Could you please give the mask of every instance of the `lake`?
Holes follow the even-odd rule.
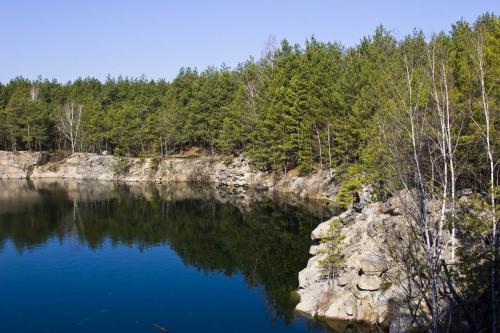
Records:
[[[269,194],[253,193],[234,195],[208,189],[202,185],[184,183],[168,185],[143,184],[129,185],[80,181],[17,181],[0,181],[0,332],[256,332],[328,332],[323,324],[294,314],[295,298],[293,292],[298,286],[297,273],[305,267],[309,257],[310,233],[329,213],[321,205],[292,198],[276,198]]]

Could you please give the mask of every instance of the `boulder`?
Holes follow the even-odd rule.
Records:
[[[385,235],[385,241],[387,245],[388,248],[395,250],[402,247],[402,239],[399,232],[395,230],[390,230],[392,231],[388,231]]]
[[[314,255],[315,255],[319,254],[325,250],[326,246],[326,244],[316,244],[318,245],[313,245],[310,247],[309,254]]]
[[[357,272],[353,271],[348,271],[350,272],[344,272],[341,276],[337,278],[337,285],[341,287],[343,287],[349,285],[356,285],[356,283],[358,276]]]
[[[353,210],[356,212],[360,212],[372,202],[371,194],[372,190],[370,186],[364,186],[360,191],[355,194],[355,202],[353,205]]]
[[[311,236],[312,240],[315,240],[320,239],[326,236],[327,235],[330,228],[330,224],[332,220],[333,219],[330,219],[325,222],[321,223],[312,231]]]
[[[365,275],[379,275],[384,272],[387,271],[388,267],[386,261],[381,257],[373,255],[368,255],[370,256],[365,256],[360,259],[359,262],[359,267]]]
[[[352,207],[354,211],[358,213],[362,212],[362,211],[364,207],[360,202],[356,202],[358,203],[354,203]]]
[[[392,207],[390,201],[386,201],[383,205],[383,208],[382,212],[386,214],[390,214],[393,213],[394,209],[394,207]]]
[[[307,267],[299,272],[299,288],[307,288],[312,284],[321,280],[321,273],[319,268],[318,263],[320,259],[320,256],[315,256],[309,259]]]
[[[407,202],[411,202],[410,193],[406,191],[401,191],[401,192],[394,196],[389,198],[383,205],[383,213],[393,215],[401,215],[402,213],[401,209],[403,205],[403,203]]]
[[[359,290],[366,291],[375,291],[379,289],[381,285],[382,281],[381,278],[375,275],[361,275],[358,280],[357,282],[357,286]]]

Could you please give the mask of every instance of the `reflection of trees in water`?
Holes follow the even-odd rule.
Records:
[[[85,239],[81,237],[85,234],[84,221],[80,215],[79,204],[74,198],[73,200],[73,206],[72,211],[69,212],[63,217],[62,222],[63,230],[63,234],[71,235],[71,239],[75,242],[80,241],[85,243]]]
[[[114,186],[112,195],[99,195],[100,200],[80,201],[64,187],[52,187],[48,191],[45,186],[36,188],[40,198],[34,205],[31,201],[22,211],[2,213],[0,221],[0,240],[11,239],[19,251],[32,248],[44,243],[50,236],[62,239],[69,236],[93,248],[100,246],[108,238],[112,243],[135,244],[142,248],[167,243],[174,249],[185,264],[193,266],[203,272],[220,272],[231,275],[241,272],[250,287],[261,286],[267,297],[270,316],[291,319],[294,305],[289,293],[297,288],[297,273],[306,265],[310,243],[310,232],[320,221],[319,217],[307,210],[273,200],[262,199],[244,203],[245,207],[230,204],[230,199],[220,200],[196,188],[194,198],[189,198],[189,190],[183,189],[182,195],[176,196],[173,189],[153,187],[143,195],[136,187]]]

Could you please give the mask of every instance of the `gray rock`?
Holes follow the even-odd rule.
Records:
[[[388,267],[387,264],[383,258],[373,255],[369,256],[367,256],[360,259],[360,268],[363,272],[364,274],[369,275],[379,275],[384,272],[387,271]]]
[[[383,205],[383,210],[381,211],[385,214],[393,214],[394,210],[394,206],[393,208],[390,201],[386,201]]]
[[[355,203],[352,205],[354,211],[359,213],[360,212],[372,202],[371,195],[371,189],[368,185],[368,187],[363,187],[360,191],[356,193],[355,197],[356,197]]]
[[[353,203],[353,207],[352,205],[354,211],[359,213],[362,212],[362,211],[364,207],[361,203],[355,203],[354,205]]]
[[[373,238],[374,237],[378,235],[376,234],[383,234],[384,232],[384,218],[383,216],[375,215],[371,215],[369,219],[368,218],[367,232],[369,236]]]
[[[345,305],[345,310],[347,315],[349,316],[353,316],[355,311],[355,307],[354,303],[352,299],[350,299],[346,301],[344,305]]]
[[[340,276],[337,280],[337,285],[341,287],[345,286],[351,283],[351,282],[357,275],[357,273],[352,271],[348,271],[350,272],[344,272],[344,274]]]
[[[33,170],[44,158],[40,152],[26,152],[22,151],[14,152],[0,151],[0,179],[6,179],[13,178],[11,179],[29,178]]]
[[[351,213],[345,215],[345,216],[341,218],[343,226],[344,225],[349,225],[355,222],[355,214],[353,212],[349,212]]]
[[[375,226],[373,221],[372,221],[368,224],[367,229],[367,234],[371,237],[375,237],[377,233]]]
[[[404,233],[399,226],[395,225],[391,225],[393,226],[388,226],[385,230],[385,242],[387,247],[393,251],[403,247],[404,243],[403,241],[404,237]]]
[[[363,206],[366,206],[372,202],[372,194],[371,196],[372,190],[370,186],[364,186],[358,194],[360,200],[360,204]]]
[[[362,275],[358,280],[357,285],[358,289],[364,291],[375,291],[379,289],[381,285],[382,281],[381,278],[375,275]]]
[[[331,219],[321,223],[312,231],[311,236],[312,240],[315,240],[320,239],[326,236],[328,233],[332,219]]]
[[[236,186],[246,186],[248,185],[244,179],[238,179],[234,181],[233,185]]]
[[[461,197],[468,196],[472,195],[473,193],[472,189],[468,188],[466,189],[464,189],[457,192],[457,197]]]

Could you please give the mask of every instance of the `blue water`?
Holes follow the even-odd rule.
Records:
[[[317,213],[283,203],[269,201],[240,205],[213,198],[211,192],[200,196],[201,189],[195,189],[190,197],[185,190],[176,198],[174,189],[151,188],[131,191],[128,187],[80,183],[76,186],[70,185],[3,182],[0,186],[0,246],[0,332],[287,332],[328,332],[320,323],[296,315],[292,310],[296,302],[291,293],[297,286],[297,273],[308,261],[309,233],[320,220]]]

